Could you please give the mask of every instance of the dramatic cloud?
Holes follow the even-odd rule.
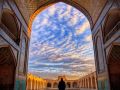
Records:
[[[79,11],[73,7],[61,2],[51,6],[43,11],[39,14],[37,15],[33,23],[32,28],[32,36],[30,44],[29,66],[29,72],[36,74],[44,78],[55,78],[60,75],[65,75],[69,77],[75,77],[74,79],[91,72],[95,70],[94,65],[94,60],[93,47],[91,34],[90,27],[89,23],[86,17]]]
[[[83,34],[86,30],[90,28],[90,26],[88,20],[86,21],[80,26],[76,32],[76,36],[77,35]]]

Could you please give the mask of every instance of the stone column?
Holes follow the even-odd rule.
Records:
[[[39,82],[41,81],[38,81],[38,90],[40,89],[39,86]]]
[[[84,78],[83,81],[83,87],[84,89],[85,82]]]
[[[91,87],[93,90],[93,78],[91,76]]]
[[[82,79],[81,81],[81,89],[82,87]]]
[[[86,77],[86,88],[88,88],[88,79]]]
[[[32,89],[34,90],[34,87],[35,83],[33,79]]]
[[[39,79],[37,82],[37,90],[39,90]]]
[[[87,77],[87,88],[89,88],[89,79]]]
[[[82,78],[82,80],[82,87],[83,89],[83,84],[84,82]]]
[[[38,79],[36,82],[36,90],[38,89]]]
[[[51,84],[51,88],[53,88],[53,81]]]
[[[83,79],[83,89],[85,86],[85,79]]]
[[[81,86],[81,81],[79,81],[79,89]]]
[[[39,82],[39,90],[40,88],[40,80]]]
[[[36,90],[38,90],[38,79],[36,82]]]
[[[73,88],[73,82],[69,82],[71,83],[71,88]]]
[[[82,89],[84,86],[84,80],[82,80]]]
[[[32,90],[32,78],[30,81],[30,90]]]
[[[95,86],[95,90],[97,87],[97,81],[95,76],[95,84],[94,82]]]
[[[86,83],[86,78],[84,78],[84,86],[82,87],[86,88],[87,82]]]
[[[39,90],[39,80],[37,86],[38,90]]]
[[[41,81],[39,81],[39,89],[41,90]]]
[[[89,77],[88,79],[89,81],[88,87],[90,90],[91,86],[91,78]]]
[[[34,90],[37,88],[35,86],[36,86],[36,82],[34,81]]]
[[[34,90],[33,81],[32,79],[32,88],[30,88]]]
[[[83,86],[83,80],[81,80],[81,89]]]
[[[85,88],[88,88],[88,79],[86,77],[85,82],[86,83]]]

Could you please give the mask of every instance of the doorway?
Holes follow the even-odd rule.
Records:
[[[119,71],[120,67],[120,45],[117,45],[113,46],[113,47],[110,54],[108,61],[108,65],[109,73],[110,78],[111,90],[120,90],[120,84],[119,86],[120,82],[120,69]]]
[[[9,48],[7,47],[3,47],[1,48],[0,49],[0,90],[13,90],[14,88],[14,81],[15,71],[15,67],[14,58]]]

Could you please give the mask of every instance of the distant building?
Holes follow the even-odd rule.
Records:
[[[58,88],[58,84],[61,79],[62,77],[63,79],[64,80],[66,84],[66,88],[69,89],[74,89],[72,88],[77,89],[79,89],[79,79],[77,80],[69,80],[65,77],[67,76],[58,76],[58,79],[54,80],[52,80],[48,79],[47,82],[47,89],[54,89],[52,88],[57,89]]]
[[[58,84],[61,79],[61,78],[65,81],[66,85],[66,90],[97,90],[97,84],[96,80],[97,80],[96,76],[96,72],[93,72],[89,74],[80,78],[81,79],[73,80],[68,80],[65,75],[63,76],[57,76],[59,77],[55,80],[51,79],[42,79],[42,78],[32,74],[28,74],[27,77],[27,90],[58,90]]]
[[[46,88],[47,82],[47,81],[37,76],[32,74],[28,74],[27,77],[27,90],[44,90]]]

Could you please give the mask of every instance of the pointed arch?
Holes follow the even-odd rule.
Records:
[[[87,18],[90,24],[91,29],[93,26],[93,22],[91,17],[87,10],[77,3],[73,2],[75,1],[61,0],[51,0],[47,2],[41,6],[38,6],[40,7],[36,9],[34,13],[30,16],[30,18],[28,26],[28,35],[30,38],[31,32],[32,23],[35,17],[41,12],[50,6],[57,3],[62,2],[74,7],[83,13]]]
[[[0,79],[1,77],[0,82],[0,88],[3,89],[8,90],[6,89],[12,90],[14,87],[15,76],[16,64],[16,60],[11,48],[8,46],[3,46],[5,47],[1,47],[0,50]]]
[[[18,44],[19,44],[19,43],[20,39],[19,41],[20,37],[20,27],[19,27],[17,18],[15,14],[10,10],[6,8],[5,7],[2,11],[1,25],[1,26],[4,30],[9,36],[10,37]]]
[[[113,34],[115,34],[118,30],[119,32],[120,24],[120,9],[116,8],[118,9],[115,8],[115,9],[110,10],[107,15],[105,20],[103,28],[104,28],[103,32],[104,38],[104,42],[105,42],[111,38]]]
[[[113,45],[112,50],[111,48],[110,53],[108,57],[108,65],[109,75],[110,79],[111,89],[115,90],[119,90],[120,87],[118,83],[120,83],[120,79],[119,75],[120,77],[120,72],[119,67],[120,69],[120,45]]]

